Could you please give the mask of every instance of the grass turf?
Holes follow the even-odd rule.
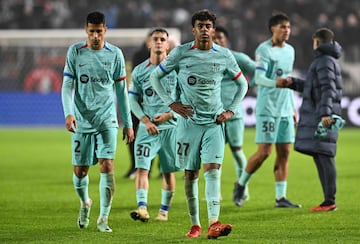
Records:
[[[119,138],[115,169],[116,177],[116,191],[109,220],[114,233],[100,233],[96,231],[96,220],[99,210],[99,195],[98,191],[99,169],[97,165],[90,169],[90,187],[89,191],[94,203],[92,209],[89,229],[79,230],[76,223],[79,207],[79,201],[73,189],[70,144],[69,134],[63,129],[52,129],[0,128],[0,135],[0,219],[0,243],[190,243],[195,241],[184,237],[190,226],[184,192],[182,173],[177,173],[177,188],[174,200],[169,213],[169,222],[159,223],[153,220],[159,209],[161,180],[157,179],[158,173],[156,165],[151,175],[148,201],[151,220],[147,223],[133,221],[129,214],[136,206],[134,181],[123,177],[129,166],[129,158],[128,149]],[[222,183],[222,196],[220,221],[233,224],[233,231],[226,237],[221,237],[217,240],[222,243],[353,243],[360,242],[360,231],[359,216],[360,212],[359,173],[360,166],[358,157],[360,130],[347,128],[341,131],[338,144],[337,167],[338,176],[337,211],[324,213],[311,213],[308,209],[322,202],[322,193],[315,166],[311,158],[293,151],[290,160],[288,186],[288,198],[297,203],[302,203],[303,209],[274,209],[274,189],[273,170],[274,152],[252,178],[249,185],[251,198],[242,208],[235,207],[232,201],[232,193],[235,176],[232,156],[227,146],[223,168]],[[199,182],[200,215],[203,228],[202,235],[196,242],[201,243],[211,241],[206,239],[207,219],[203,174]],[[254,142],[254,129],[246,128],[244,150],[248,158],[256,149]]]

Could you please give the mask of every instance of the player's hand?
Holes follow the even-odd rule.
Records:
[[[153,121],[156,123],[163,123],[171,119],[173,116],[171,112],[167,113],[163,113],[158,115],[153,118]]]
[[[286,77],[288,78],[280,78],[276,79],[276,87],[285,88],[289,87],[292,83],[292,81],[291,77]]]
[[[72,115],[68,115],[65,122],[66,128],[69,132],[76,133],[77,123],[77,122],[74,116]]]
[[[234,112],[229,110],[225,110],[227,111],[223,111],[216,119],[216,122],[219,124],[231,118],[234,114]]]
[[[150,122],[145,123],[146,129],[148,133],[148,134],[153,135],[158,134],[160,133],[156,125],[157,124],[152,123],[154,122],[148,121]]]
[[[184,105],[180,102],[175,102],[171,104],[170,103],[170,108],[181,116],[186,119],[194,114],[193,109],[190,105]]]
[[[321,118],[322,123],[324,127],[328,128],[332,125],[333,121],[331,117],[332,116],[325,116]]]
[[[144,115],[140,120],[145,126],[147,131],[149,135],[159,134],[160,133],[158,129],[156,124],[152,121],[150,119],[147,115]]]
[[[135,138],[133,128],[123,128],[123,140],[126,140],[126,144],[128,144],[134,141]]]

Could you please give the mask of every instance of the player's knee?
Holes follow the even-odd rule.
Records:
[[[76,166],[74,168],[74,173],[78,178],[82,178],[87,176],[89,167],[88,166],[84,167]]]
[[[185,178],[189,180],[194,180],[198,178],[199,176],[199,171],[195,171],[185,170]]]
[[[265,150],[260,150],[257,152],[258,156],[258,158],[262,161],[266,160],[270,155],[271,154],[271,150],[263,149]]]
[[[272,151],[272,147],[271,144],[259,144],[257,152],[256,151],[258,158],[260,158],[262,161],[269,157]]]
[[[103,173],[108,173],[113,171],[114,169],[113,160],[111,159],[101,159],[100,162],[100,172]]]

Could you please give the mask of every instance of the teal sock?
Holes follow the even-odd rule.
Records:
[[[198,192],[198,179],[192,180],[186,179],[185,177],[185,190],[187,201],[189,213],[192,225],[200,225],[199,211]]]
[[[245,186],[248,182],[250,179],[252,175],[251,173],[247,173],[246,170],[243,170],[243,171],[240,177],[239,182],[240,185]]]
[[[76,192],[80,199],[82,203],[85,203],[89,198],[88,191],[89,179],[88,175],[82,178],[77,177],[74,173],[73,176],[73,184]]]
[[[234,158],[234,162],[237,178],[238,180],[241,176],[243,171],[245,170],[247,162],[247,159],[242,149],[241,150],[233,151],[232,152]]]
[[[287,185],[287,181],[276,181],[275,184],[276,199],[279,199],[283,197],[287,198],[286,197]]]
[[[163,210],[168,211],[169,208],[174,195],[174,191],[167,190],[163,189],[161,189],[161,194],[162,198],[161,201],[161,205],[160,209]]]
[[[115,173],[112,172],[108,173],[100,173],[100,181],[99,185],[100,199],[100,217],[108,217],[111,209],[111,206],[115,188],[115,181],[114,174]]]
[[[212,169],[204,173],[205,183],[205,192],[207,203],[208,217],[209,223],[211,223],[218,220],[218,219],[220,212],[220,184],[221,174],[220,170],[216,169]]]
[[[146,189],[137,189],[136,192],[136,196],[138,207],[143,206],[145,206],[146,208],[147,204],[148,190]]]

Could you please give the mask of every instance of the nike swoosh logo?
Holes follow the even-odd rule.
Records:
[[[84,67],[82,66],[88,65],[86,63],[84,64],[79,64],[79,67]]]
[[[222,158],[222,156],[217,156],[216,154],[215,158]]]

